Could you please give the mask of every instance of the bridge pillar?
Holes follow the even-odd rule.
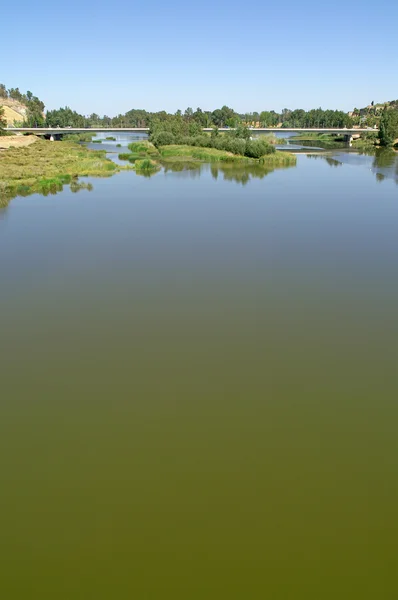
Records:
[[[52,135],[50,135],[50,141],[54,141],[54,136]]]

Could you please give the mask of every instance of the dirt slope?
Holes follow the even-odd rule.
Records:
[[[0,150],[2,150],[14,147],[23,147],[28,146],[33,143],[37,141],[39,138],[33,135],[24,136],[22,135],[15,135],[9,136],[0,137]]]
[[[25,106],[19,102],[14,100],[10,98],[0,98],[0,106],[3,106],[6,120],[8,125],[14,125],[14,121],[20,122],[24,120],[27,110]]]

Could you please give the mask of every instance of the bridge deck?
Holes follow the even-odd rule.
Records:
[[[72,127],[62,128],[55,128],[47,127],[41,128],[21,127],[17,128],[9,127],[4,129],[9,132],[19,133],[33,133],[37,135],[54,135],[64,133],[145,133],[149,131],[149,128],[115,128],[111,127],[107,128],[76,128]],[[378,132],[378,129],[360,128],[354,128],[350,129],[340,128],[249,128],[252,132],[267,133],[275,133],[279,132],[288,133],[304,133],[308,132],[315,133],[326,133],[347,135],[352,134],[368,132]],[[233,130],[233,128],[219,128],[219,131],[228,131]],[[203,131],[208,132],[212,131],[212,128],[203,128]]]

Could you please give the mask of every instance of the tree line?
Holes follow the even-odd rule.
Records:
[[[67,107],[47,112],[47,125],[54,127],[72,126],[101,127],[126,127],[149,128],[153,120],[166,121],[175,116],[180,117],[188,122],[196,122],[202,127],[234,128],[240,124],[256,127],[315,127],[319,128],[336,127],[352,127],[352,121],[348,114],[342,111],[332,110],[314,109],[307,111],[300,109],[293,110],[285,109],[280,113],[273,111],[267,111],[247,113],[238,113],[233,109],[225,105],[223,107],[210,111],[203,110],[199,107],[194,111],[190,106],[183,112],[179,110],[172,114],[165,111],[151,112],[141,109],[132,109],[124,114],[120,114],[114,117],[105,116],[101,117],[94,113],[88,116],[81,115]]]
[[[201,128],[235,128],[241,125],[256,127],[303,128],[348,128],[358,124],[368,126],[381,125],[380,141],[382,145],[390,145],[395,135],[395,123],[398,118],[398,101],[386,103],[385,107],[373,103],[365,109],[356,109],[349,113],[337,110],[324,110],[320,108],[308,110],[284,108],[280,113],[273,111],[238,113],[232,108],[225,105],[212,111],[203,110],[199,107],[194,110],[189,106],[185,111],[178,110],[173,114],[164,111],[152,112],[141,109],[133,109],[113,117],[98,114],[82,115],[67,106],[44,113],[45,104],[30,91],[23,93],[17,88],[7,89],[5,85],[0,83],[0,107],[2,98],[11,98],[26,106],[26,116],[22,125],[32,127],[48,126],[53,127],[125,127],[150,128],[153,122],[167,123],[176,117],[189,124],[194,122]]]

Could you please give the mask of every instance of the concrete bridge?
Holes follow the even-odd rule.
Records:
[[[148,133],[149,128],[126,127],[121,128],[111,127],[97,127],[86,128],[66,127],[62,128],[58,127],[54,128],[50,127],[34,128],[36,127],[8,127],[5,130],[11,133],[31,133],[39,136],[42,135],[49,136],[53,140],[62,134],[81,133]],[[365,128],[277,128],[273,127],[257,128],[250,127],[250,130],[256,133],[319,133],[332,134],[344,136],[347,142],[352,142],[352,136],[357,134],[373,132],[377,133],[379,129]],[[233,130],[233,128],[219,128],[220,133]],[[211,132],[213,128],[202,128],[206,132]]]

